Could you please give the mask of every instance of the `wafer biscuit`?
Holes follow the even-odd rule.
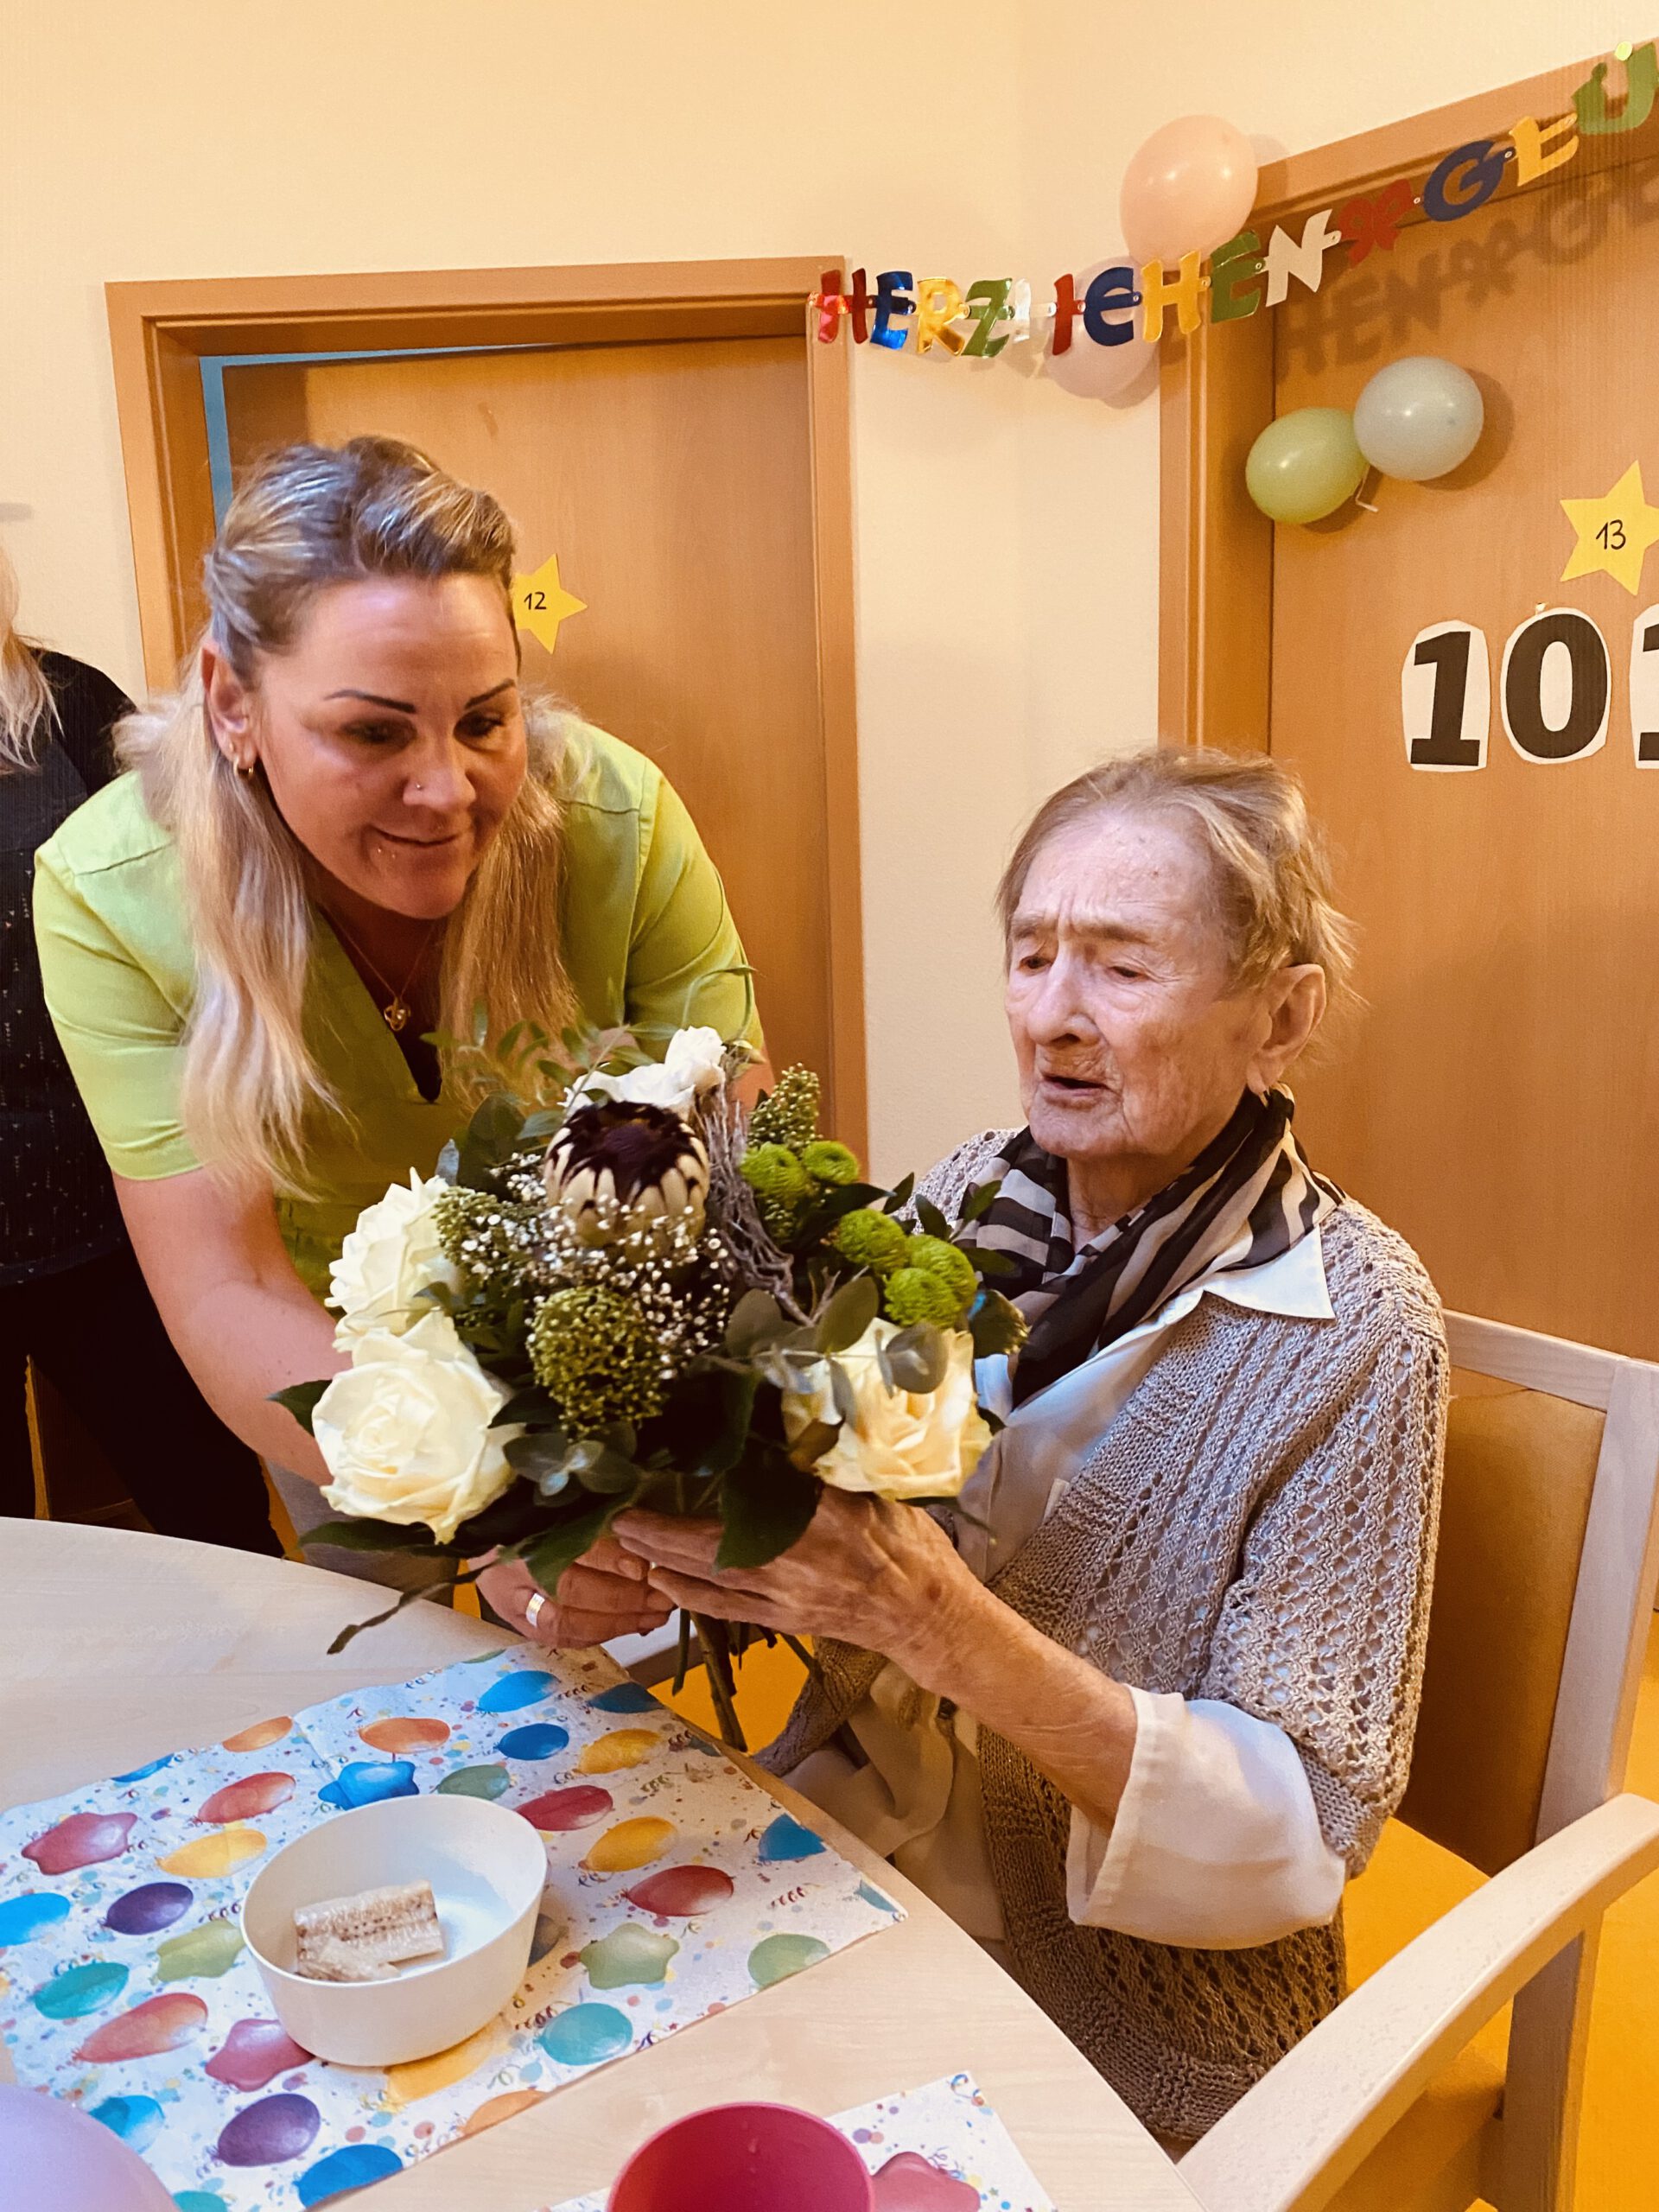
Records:
[[[402,1963],[442,1955],[444,1941],[429,1884],[423,1881],[372,1889],[295,1910],[297,1973],[306,1978],[337,1981],[389,1979]]]

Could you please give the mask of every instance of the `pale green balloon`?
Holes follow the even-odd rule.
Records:
[[[1352,416],[1344,409],[1308,407],[1280,416],[1260,434],[1250,449],[1246,466],[1246,486],[1255,504],[1274,521],[1305,524],[1328,516],[1356,493],[1363,480],[1367,464],[1356,439]]]

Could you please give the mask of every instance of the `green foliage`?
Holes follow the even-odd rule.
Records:
[[[968,1322],[976,1358],[1015,1353],[1023,1344],[1028,1332],[1027,1322],[1017,1308],[999,1292],[987,1288],[982,1290]]]
[[[878,1358],[883,1377],[891,1389],[922,1394],[931,1393],[943,1383],[949,1368],[949,1348],[942,1329],[925,1322],[903,1328],[879,1351]]]
[[[768,1450],[749,1453],[722,1481],[720,1496],[723,1532],[715,1563],[721,1569],[753,1567],[765,1565],[789,1548],[806,1530],[816,1510],[820,1490],[817,1478],[796,1467],[783,1452]]]
[[[798,1065],[784,1070],[773,1091],[761,1099],[751,1116],[749,1132],[751,1145],[779,1144],[797,1151],[811,1143],[817,1135],[821,1088],[817,1074]]]
[[[308,1435],[314,1434],[312,1418],[315,1406],[328,1387],[329,1379],[305,1382],[289,1386],[270,1395],[270,1401],[282,1406],[289,1412]]]
[[[887,1274],[901,1263],[908,1240],[899,1223],[885,1214],[868,1207],[846,1214],[836,1227],[832,1241],[838,1250],[854,1266],[869,1269],[878,1274]]]
[[[832,1297],[819,1319],[816,1338],[816,1350],[831,1358],[856,1343],[876,1317],[880,1300],[875,1281],[868,1274],[861,1274],[842,1287]]]
[[[570,1433],[578,1438],[599,1436],[620,1423],[645,1421],[659,1410],[662,1403],[662,1348],[631,1301],[602,1284],[557,1289],[538,1305],[529,1329],[529,1351],[537,1377],[555,1401]]]
[[[945,1328],[959,1318],[963,1303],[938,1274],[925,1268],[906,1264],[888,1276],[882,1288],[882,1301],[888,1317],[903,1328],[926,1322]]]

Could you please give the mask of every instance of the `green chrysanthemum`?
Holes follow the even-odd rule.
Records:
[[[806,1145],[799,1154],[802,1164],[817,1182],[834,1186],[844,1185],[857,1181],[860,1173],[860,1162],[850,1149],[836,1141],[820,1139]]]
[[[798,1065],[787,1068],[779,1077],[775,1089],[756,1106],[748,1126],[751,1145],[757,1147],[780,1145],[797,1151],[812,1142],[817,1136],[820,1095],[819,1077],[810,1071]]]
[[[575,1436],[598,1435],[620,1422],[640,1422],[660,1410],[662,1401],[662,1351],[631,1302],[609,1288],[597,1286],[567,1287],[550,1294],[537,1307],[529,1332],[529,1348],[536,1377],[557,1402],[567,1428]]]
[[[939,1276],[920,1267],[905,1266],[888,1277],[883,1287],[882,1297],[888,1318],[902,1327],[925,1322],[947,1327],[957,1319],[962,1304]]]
[[[905,1267],[920,1268],[937,1278],[952,1295],[955,1311],[960,1312],[971,1302],[977,1291],[978,1277],[970,1260],[958,1248],[938,1237],[919,1235],[909,1238],[904,1256]]]
[[[843,1256],[855,1267],[868,1268],[878,1275],[888,1274],[903,1263],[909,1239],[897,1220],[873,1209],[861,1209],[845,1215],[837,1225],[832,1240]]]

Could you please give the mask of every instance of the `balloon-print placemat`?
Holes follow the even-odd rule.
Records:
[[[0,1813],[0,2028],[20,2081],[77,2101],[143,2155],[186,2212],[297,2212],[496,2123],[587,2072],[730,2005],[902,1916],[899,1909],[736,1770],[715,1746],[595,1653],[547,1655],[520,1646],[384,1688],[365,1689],[45,1802]],[[505,2014],[454,2050],[385,2071],[340,2068],[313,2059],[283,2034],[238,1931],[238,1910],[249,1880],[270,1852],[337,1809],[430,1789],[480,1796],[518,1809],[544,1834],[550,1871],[529,1977]]]
[[[876,2212],[1055,2212],[1055,2209],[970,2074],[961,2073],[922,2088],[882,2099],[836,2116],[833,2122],[858,2148],[874,2179]],[[570,2200],[545,2212],[606,2212],[606,2191],[599,2191]]]

